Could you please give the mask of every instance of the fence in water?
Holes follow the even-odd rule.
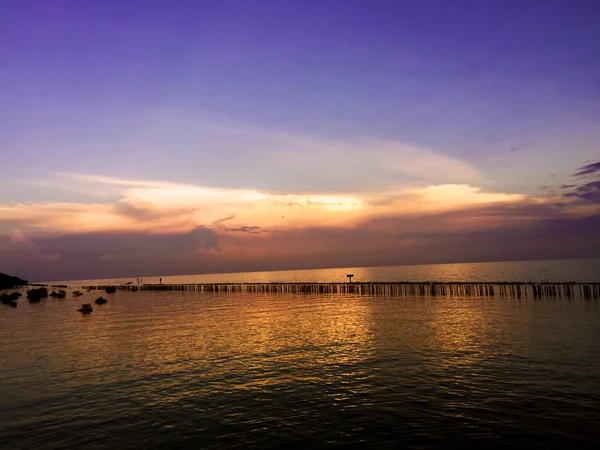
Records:
[[[514,282],[428,282],[357,282],[335,283],[294,283],[274,282],[272,283],[213,283],[191,284],[173,284],[113,285],[116,289],[126,291],[190,291],[216,293],[265,293],[318,294],[344,294],[433,297],[440,296],[481,296],[490,297],[494,296],[518,298],[565,298],[600,299],[600,283],[536,283]],[[109,285],[83,286],[86,290],[105,290]]]

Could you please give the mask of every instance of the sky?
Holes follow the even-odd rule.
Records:
[[[86,2],[71,0],[4,0],[0,10],[0,271],[39,281],[357,266],[559,258],[600,256],[600,4],[594,0],[388,0],[145,0]]]

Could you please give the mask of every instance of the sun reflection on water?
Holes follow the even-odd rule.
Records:
[[[447,439],[496,436],[497,423],[516,433],[516,421],[534,435],[543,427],[551,433],[558,423],[565,430],[573,430],[582,423],[581,410],[591,417],[597,417],[598,345],[598,305],[592,302],[543,301],[490,298],[437,297],[433,298],[235,294],[206,294],[151,291],[134,293],[119,292],[86,318],[75,311],[82,299],[49,300],[40,304],[21,303],[18,308],[0,310],[2,346],[1,442],[23,441],[23,448],[39,448],[51,441],[61,448],[79,447],[81,436],[94,437],[104,447],[122,448],[133,440],[143,447],[184,443],[183,436],[191,436],[195,445],[217,448],[237,446],[241,434],[256,447],[314,436],[312,443],[335,442],[375,444],[405,436],[407,445],[426,436]],[[590,437],[597,428],[579,429]],[[340,429],[348,439],[340,442]]]
[[[183,300],[184,296],[172,293],[170,312],[165,314],[164,293],[146,293],[149,297],[144,315],[123,328],[117,308],[128,308],[123,300],[112,302],[113,314],[104,314],[101,319],[89,322],[88,333],[102,335],[108,330],[115,330],[111,339],[100,339],[90,342],[88,351],[97,355],[95,365],[99,372],[110,366],[119,368],[118,382],[139,383],[139,390],[146,391],[146,384],[140,380],[159,376],[170,395],[151,395],[152,382],[147,383],[148,395],[154,398],[153,402],[170,402],[203,392],[210,392],[211,386],[222,391],[261,390],[272,388],[284,389],[288,385],[300,382],[308,384],[332,383],[345,373],[357,376],[356,369],[372,355],[371,302],[360,298],[298,296],[297,301],[275,295],[245,295],[227,297],[198,295],[198,307]],[[127,361],[137,360],[136,370],[126,370]]]

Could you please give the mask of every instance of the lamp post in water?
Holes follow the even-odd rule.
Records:
[[[349,278],[349,283],[352,283],[352,276],[353,278],[354,274],[347,274],[348,280]]]

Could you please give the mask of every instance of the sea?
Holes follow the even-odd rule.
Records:
[[[179,292],[175,291],[87,292],[77,299],[71,293],[89,280],[70,280],[66,299],[46,299],[34,304],[21,297],[16,308],[0,305],[0,449],[87,449],[308,448],[337,447],[430,449],[437,448],[600,448],[600,301],[562,298],[439,297]],[[346,281],[350,272],[356,281],[600,281],[600,260],[570,260],[331,269],[305,271],[147,277],[93,281],[97,284],[134,282],[165,283],[305,281]],[[101,294],[109,301],[86,316],[76,311],[82,303],[92,303]]]

